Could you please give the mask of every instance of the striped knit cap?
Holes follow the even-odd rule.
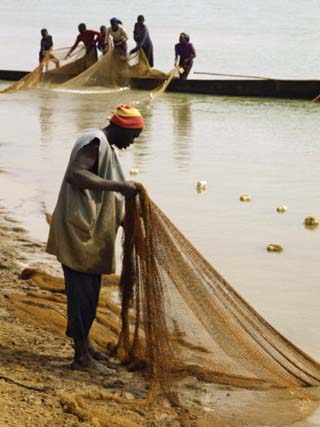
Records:
[[[144,123],[143,118],[139,111],[135,108],[131,106],[122,104],[117,107],[110,120],[110,124],[111,123],[120,127],[130,129],[141,129],[144,127]]]

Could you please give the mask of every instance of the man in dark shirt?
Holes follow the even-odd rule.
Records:
[[[140,15],[137,17],[137,21],[134,27],[134,39],[137,43],[136,47],[131,50],[130,54],[134,53],[142,48],[147,58],[150,67],[153,67],[153,45],[150,37],[149,32],[144,22],[145,20],[143,15]]]
[[[92,30],[87,30],[86,28],[86,24],[82,23],[80,23],[78,27],[79,32],[80,34],[78,35],[74,44],[70,49],[65,58],[67,58],[73,52],[80,42],[83,42],[86,48],[86,54],[88,54],[91,50],[93,48],[95,49],[98,38],[102,36],[99,32]]]
[[[48,34],[47,28],[46,30],[45,28],[41,30],[42,39],[41,37],[40,47],[39,58],[39,63],[41,63],[47,54],[48,62],[51,61],[55,63],[56,67],[60,66],[59,65],[59,61],[55,56],[50,53],[53,47],[53,43],[52,36]]]

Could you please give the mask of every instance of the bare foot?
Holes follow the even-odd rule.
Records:
[[[89,347],[88,351],[92,357],[93,358],[98,361],[109,361],[109,357],[105,354],[104,353],[99,351],[92,347]]]
[[[114,369],[118,368],[118,366],[117,364],[112,362],[107,354],[104,353],[99,351],[92,347],[91,348],[90,346],[88,350],[90,355],[94,360],[104,362],[109,368]]]
[[[115,374],[115,370],[109,368],[95,360],[91,357],[87,358],[80,358],[76,360],[73,361],[70,367],[73,370],[87,371],[104,375],[110,375]]]

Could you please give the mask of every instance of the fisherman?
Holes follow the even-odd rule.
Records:
[[[104,54],[107,52],[106,39],[107,35],[107,31],[106,26],[105,27],[104,25],[100,27],[100,36],[98,36],[97,41],[97,46],[98,50]]]
[[[193,60],[196,56],[196,52],[191,42],[190,44],[190,38],[188,34],[181,32],[179,38],[179,43],[175,45],[175,65],[178,62],[179,67],[183,68],[183,72],[180,75],[180,79],[187,79],[190,72],[193,64]]]
[[[91,50],[96,48],[97,39],[102,35],[98,32],[94,30],[87,30],[86,25],[85,23],[80,23],[78,26],[79,35],[77,37],[75,42],[65,57],[65,59],[70,56],[70,55],[76,48],[80,42],[83,42],[86,48],[86,54],[87,54],[92,51]]]
[[[39,63],[43,61],[46,56],[49,63],[50,61],[55,63],[56,67],[59,67],[59,60],[51,53],[53,46],[53,40],[51,35],[49,35],[47,29],[43,28],[42,30],[41,28],[41,35],[42,37],[40,42]]]
[[[125,180],[123,173],[114,148],[127,149],[140,134],[144,126],[143,118],[138,110],[130,106],[119,105],[107,126],[101,130],[88,131],[77,140],[71,153],[70,159],[52,218],[46,252],[56,256],[62,267],[64,274],[67,299],[67,326],[66,335],[74,339],[74,358],[71,368],[76,369],[90,369],[109,374],[111,370],[97,361],[106,360],[108,356],[95,350],[89,339],[90,330],[95,317],[101,284],[101,275],[115,273],[115,241],[117,230],[123,219],[123,207],[124,197],[134,197],[137,191],[134,182]]]
[[[114,47],[118,52],[120,55],[126,57],[127,51],[127,42],[128,38],[126,30],[122,27],[122,21],[115,17],[114,17],[110,19],[111,28],[110,26],[107,30],[106,41],[106,49],[108,52],[111,47],[110,42],[110,38],[112,39]]]
[[[154,63],[153,56],[153,45],[149,33],[148,29],[144,23],[145,19],[143,15],[139,15],[137,18],[137,22],[135,23],[134,30],[133,35],[134,33],[134,39],[137,43],[136,47],[131,50],[129,54],[133,54],[141,48],[142,48],[147,58],[150,67],[153,67]]]

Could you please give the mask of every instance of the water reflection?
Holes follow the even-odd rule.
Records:
[[[189,171],[190,167],[192,152],[192,144],[193,140],[192,135],[192,118],[191,101],[189,96],[183,96],[178,98],[178,95],[176,99],[172,99],[172,107],[174,122],[173,128],[175,139],[173,146],[174,150],[174,156],[178,169],[186,171]]]
[[[79,132],[89,128],[96,127],[100,128],[104,126],[104,122],[108,113],[112,108],[110,104],[112,102],[112,98],[109,100],[107,96],[105,100],[100,94],[96,95],[72,95],[77,97],[77,102],[73,103],[75,108],[73,112],[74,116],[74,121],[76,125]]]
[[[40,133],[41,147],[45,147],[49,141],[52,135],[53,121],[53,117],[55,110],[55,105],[54,107],[52,96],[48,92],[44,93],[39,93],[39,115]]]
[[[144,118],[145,127],[140,135],[136,140],[134,145],[134,149],[132,154],[133,160],[132,166],[139,169],[140,172],[144,172],[146,169],[152,155],[153,150],[152,143],[152,134],[157,132],[157,127],[160,125],[153,113],[152,102],[151,100],[142,104],[142,103],[137,104],[136,106],[140,111]]]

